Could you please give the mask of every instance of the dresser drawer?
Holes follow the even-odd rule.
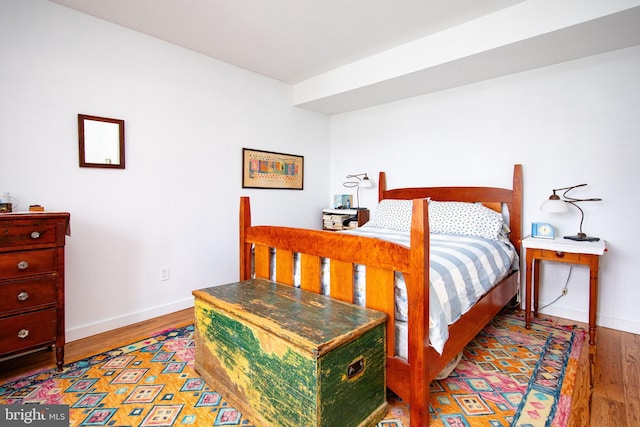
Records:
[[[56,309],[50,309],[31,313],[0,319],[0,354],[11,353],[34,347],[55,343],[56,337]]]
[[[20,249],[20,247],[26,247],[34,245],[47,245],[54,246],[57,239],[57,225],[59,221],[44,219],[38,220],[19,219],[10,221],[0,221],[0,248]]]
[[[19,277],[56,271],[56,249],[44,249],[42,250],[22,251],[6,253],[0,257],[0,279],[5,279],[15,277]]]
[[[20,311],[49,304],[53,306],[57,303],[56,284],[57,278],[54,276],[28,280],[18,281],[0,284],[0,301],[2,301],[3,311],[2,316],[6,312]]]

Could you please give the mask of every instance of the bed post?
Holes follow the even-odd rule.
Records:
[[[378,191],[378,201],[384,200],[383,199],[383,195],[386,190],[386,176],[385,172],[381,171],[380,173],[379,171]]]
[[[246,243],[246,229],[251,227],[251,218],[250,201],[249,197],[244,196],[240,198],[239,233],[240,237],[239,241],[240,263],[240,281],[249,280],[251,277],[251,244]]]
[[[428,210],[428,201],[424,199],[413,200],[412,222],[410,241],[410,266],[409,279],[412,283],[407,283],[408,298],[412,303],[409,308],[409,333],[408,354],[410,369],[409,389],[410,395],[410,418],[412,426],[426,426],[430,423],[428,419],[429,407],[429,368],[428,364],[429,328],[429,237]]]
[[[522,231],[521,227],[522,209],[523,178],[522,171],[522,164],[514,164],[513,181],[513,202],[509,213],[511,233],[511,240],[518,254],[520,254],[521,244],[521,235]]]

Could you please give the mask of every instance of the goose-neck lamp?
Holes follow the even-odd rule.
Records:
[[[584,212],[576,202],[595,201],[601,201],[601,198],[594,198],[580,199],[567,196],[567,193],[571,190],[580,187],[586,186],[588,184],[580,184],[578,185],[556,189],[552,189],[553,193],[548,200],[544,201],[540,208],[542,211],[552,213],[564,213],[568,212],[568,203],[574,206],[581,212],[581,217],[579,231],[576,235],[570,236],[564,236],[564,238],[576,241],[596,241],[600,240],[598,237],[588,236],[582,229],[584,218]],[[562,196],[558,196],[556,192],[565,190]]]
[[[345,177],[350,180],[345,182],[344,181],[343,186],[349,188],[356,188],[356,209],[361,209],[359,205],[359,188],[371,188],[373,185],[371,181],[368,177],[366,173],[362,173],[360,174],[350,174]]]

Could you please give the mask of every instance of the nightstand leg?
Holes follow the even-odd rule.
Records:
[[[525,325],[526,329],[530,329],[531,315],[531,300],[530,300],[532,292],[532,264],[533,258],[531,250],[526,250],[526,261],[525,284],[525,293],[524,297],[525,309]]]
[[[589,345],[595,345],[596,325],[596,319],[598,296],[598,263],[599,259],[597,255],[592,255],[590,261],[590,288],[589,311]]]
[[[538,309],[539,293],[540,271],[540,260],[535,260],[534,258],[533,263],[533,317],[538,317]]]

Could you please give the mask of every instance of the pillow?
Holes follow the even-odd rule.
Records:
[[[478,203],[456,202],[440,202],[431,200],[429,204],[429,216],[430,232],[440,234],[451,234],[481,237],[494,240],[498,240],[503,224],[503,218],[501,214]]]
[[[382,199],[379,203],[370,220],[366,225],[371,227],[375,227],[405,232],[409,232],[411,228],[412,205],[412,201],[410,200]]]

